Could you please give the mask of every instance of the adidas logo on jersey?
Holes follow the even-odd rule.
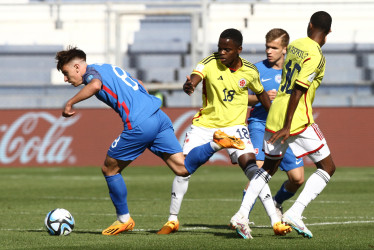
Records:
[[[223,80],[223,77],[221,76],[216,80]]]

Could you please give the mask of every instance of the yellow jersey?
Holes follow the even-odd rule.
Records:
[[[312,106],[315,96],[316,89],[319,87],[324,75],[325,69],[325,59],[323,55],[319,44],[308,37],[304,38],[298,39],[289,44],[285,61],[282,73],[282,80],[277,95],[272,104],[266,122],[266,131],[275,132],[283,128],[289,101],[293,89],[296,83],[297,84],[307,89],[306,93],[302,95],[300,99],[292,120],[290,133],[293,135],[301,133],[303,131],[314,122],[312,114]]]
[[[258,70],[253,64],[242,58],[240,58],[242,65],[238,70],[234,71],[227,67],[220,61],[218,52],[211,55],[200,61],[192,73],[198,75],[203,79],[202,94],[202,107],[194,117],[192,124],[198,126],[209,128],[216,128],[229,127],[237,125],[245,125],[248,108],[248,87],[255,93],[259,94],[265,91],[260,81]]]

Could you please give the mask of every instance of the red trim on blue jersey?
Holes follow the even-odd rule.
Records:
[[[114,98],[118,101],[118,96],[113,92],[106,86],[103,84],[103,90],[105,91]]]
[[[306,152],[306,153],[299,156],[295,156],[298,158],[300,158],[313,153],[321,149],[324,145],[325,144],[321,144],[321,146],[316,149],[312,151]]]
[[[123,103],[121,104],[125,111],[126,115],[126,123],[128,127],[129,130],[133,129],[132,128],[131,123],[129,119],[129,113],[130,113],[128,108],[125,102],[121,102]]]
[[[117,100],[117,102],[118,108],[123,107],[124,110],[126,114],[126,124],[129,130],[133,129],[132,128],[131,123],[129,119],[129,113],[130,113],[128,108],[125,102],[119,103],[118,96],[106,86],[103,83],[103,90],[109,94],[110,95]]]

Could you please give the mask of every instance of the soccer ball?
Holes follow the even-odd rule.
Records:
[[[65,209],[61,208],[57,208],[49,212],[46,217],[44,223],[45,221],[45,226],[50,235],[67,235],[71,233],[74,227],[75,223],[74,219],[70,212]]]

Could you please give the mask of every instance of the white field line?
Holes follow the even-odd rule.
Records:
[[[110,196],[96,197],[88,197],[66,196],[43,196],[39,198],[41,199],[62,200],[110,200]],[[236,199],[220,198],[199,199],[193,198],[185,198],[184,201],[188,201],[192,202],[197,201],[195,202],[208,201],[230,202],[237,202],[241,201],[241,199],[235,198]],[[314,200],[313,203],[338,204],[348,204],[353,202],[351,201],[341,201],[343,200],[337,201],[336,201]],[[157,198],[148,199],[146,198],[135,198],[133,199],[128,199],[131,201],[158,201],[163,200],[165,199]],[[289,203],[293,203],[296,201],[294,200],[288,200],[285,202]],[[374,203],[374,201],[367,201],[370,203]]]

